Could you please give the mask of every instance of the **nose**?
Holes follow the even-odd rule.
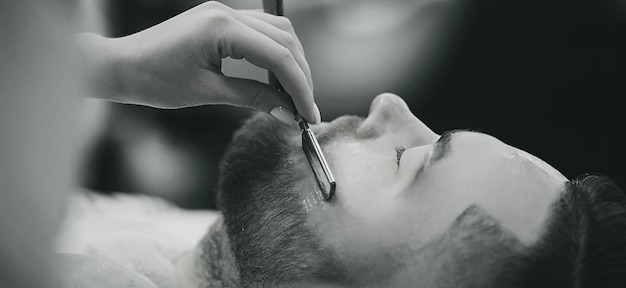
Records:
[[[359,127],[357,131],[357,137],[365,139],[379,137],[387,133],[398,133],[408,137],[412,140],[410,145],[425,145],[434,142],[440,137],[435,133],[419,119],[413,115],[405,101],[400,97],[394,94],[386,93],[376,96],[371,104],[368,117]]]

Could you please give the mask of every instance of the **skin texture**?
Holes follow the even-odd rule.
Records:
[[[412,267],[410,254],[443,233],[459,215],[474,204],[517,237],[523,245],[532,244],[542,232],[551,204],[555,201],[567,180],[562,174],[541,160],[486,134],[466,131],[455,133],[449,142],[449,149],[443,158],[434,159],[434,148],[439,136],[413,115],[400,97],[390,94],[381,94],[372,101],[369,115],[364,121],[353,118],[339,118],[332,122],[313,126],[323,143],[323,149],[338,182],[336,198],[329,202],[322,201],[315,191],[302,191],[310,225],[318,231],[325,244],[333,248],[347,264],[353,279],[358,279],[360,285],[397,273],[405,267]],[[398,283],[385,283],[390,287],[404,283],[415,283],[420,278],[420,271],[413,270],[409,275],[403,275]],[[353,121],[348,132],[334,135],[327,142],[325,133]],[[406,148],[397,165],[397,147]],[[302,181],[302,185],[310,185],[312,175]]]
[[[117,102],[171,109],[211,104],[225,104],[256,109],[268,113],[278,105],[283,106],[293,118],[296,110],[310,123],[320,123],[320,112],[314,102],[311,73],[301,45],[288,18],[266,14],[259,11],[236,11],[214,0],[197,6],[155,26],[131,35],[119,38],[107,38],[91,33],[80,33],[77,38],[87,67],[85,68],[91,92],[97,97]],[[250,63],[273,72],[294,102],[266,84],[252,80],[228,77],[221,73],[222,58],[246,59]]]
[[[135,272],[108,261],[103,257],[98,257],[70,254],[56,256],[58,264],[57,269],[60,280],[61,287],[82,287],[80,285],[97,288],[113,287],[126,288],[160,288],[166,286],[157,286],[146,277]]]

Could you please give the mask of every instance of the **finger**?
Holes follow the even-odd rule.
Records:
[[[248,42],[244,48],[254,47],[256,51],[244,52],[250,56],[252,53],[266,53],[270,61],[275,62],[264,65],[260,63],[255,63],[253,58],[242,55],[244,51],[233,50],[231,49],[219,50],[232,54],[226,55],[235,58],[245,58],[252,63],[256,65],[274,72],[285,89],[293,98],[294,103],[300,114],[308,121],[315,124],[319,118],[319,113],[314,105],[312,89],[313,85],[309,66],[304,57],[304,53],[298,53],[295,43],[299,43],[299,40],[295,39],[287,32],[267,23],[245,15],[224,5],[216,5],[216,7],[255,31],[257,31],[284,47],[271,50],[267,50],[261,47],[250,46]],[[299,93],[302,89],[300,82],[300,76],[297,70],[292,65],[293,59],[299,65],[304,76],[309,89],[308,93]],[[260,38],[255,35],[235,26],[233,38],[250,36],[246,39]],[[224,41],[226,45],[231,46],[228,41]],[[286,54],[285,47],[290,52]],[[244,40],[240,38],[232,40]],[[276,17],[281,18],[287,19],[283,17]],[[260,54],[257,56],[264,56]]]
[[[292,52],[296,61],[300,66],[305,74],[307,81],[311,90],[313,89],[312,77],[308,63],[306,60],[301,43],[297,37],[290,21],[286,18],[249,10],[244,12],[231,9],[227,12],[242,23],[263,34],[287,48]],[[277,25],[264,21],[264,19],[272,21]],[[258,17],[252,17],[249,15],[256,15]]]
[[[228,41],[217,41],[218,45],[217,49],[221,52],[221,57],[244,58],[253,64],[269,70],[273,72],[281,83],[286,92],[290,94],[297,110],[309,123],[316,123],[319,116],[315,109],[312,91],[309,86],[306,75],[298,64],[291,50],[285,47],[263,34],[241,23],[241,25],[235,25],[226,27],[225,35],[229,35]]]
[[[283,16],[278,16],[266,13],[261,10],[238,10],[243,14],[248,16],[270,24],[277,28],[285,31],[291,34],[297,42],[299,50],[304,53],[303,47],[292,25],[291,21],[287,18]]]
[[[254,80],[229,77],[221,75],[208,79],[207,87],[214,91],[213,93],[218,95],[218,102],[213,104],[225,104],[240,107],[249,108],[268,113],[284,123],[290,125],[295,124],[295,108],[289,99],[285,96],[281,94],[275,89],[266,84]]]

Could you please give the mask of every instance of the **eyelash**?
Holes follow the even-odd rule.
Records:
[[[400,163],[400,162],[402,155],[406,149],[403,147],[396,147],[395,149],[397,153],[397,164],[399,167]]]

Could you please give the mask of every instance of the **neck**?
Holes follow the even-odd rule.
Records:
[[[215,288],[232,288],[239,287],[238,283],[239,275],[229,242],[222,215],[217,220],[211,227],[206,235],[195,248],[182,257],[176,264],[176,272],[180,287]]]

